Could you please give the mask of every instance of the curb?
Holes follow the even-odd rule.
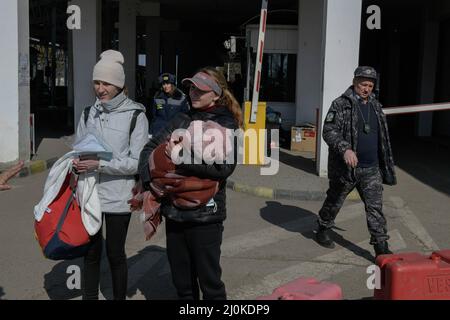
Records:
[[[51,168],[58,159],[57,157],[46,160],[40,160],[32,161],[26,164],[25,164],[24,168],[20,171],[16,178],[22,178],[39,173],[41,173]]]
[[[324,201],[326,197],[326,191],[300,191],[294,190],[276,189],[259,186],[250,186],[236,182],[232,180],[227,180],[227,188],[240,193],[247,194],[261,198],[276,200],[288,200],[311,201]],[[15,178],[22,178],[43,172],[52,168],[53,165],[58,161],[57,157],[46,160],[40,160],[32,161],[25,165],[24,167]],[[359,194],[354,190],[347,196],[346,200],[355,201],[361,200]]]
[[[322,191],[299,191],[293,190],[275,189],[259,186],[256,187],[243,184],[230,180],[227,180],[227,188],[232,190],[236,192],[247,194],[258,197],[267,199],[278,200],[288,200],[311,201],[324,201],[326,198],[326,192]],[[360,196],[356,190],[354,190],[348,195],[346,199],[352,201],[356,201],[360,200]]]

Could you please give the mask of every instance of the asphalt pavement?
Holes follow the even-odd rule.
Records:
[[[227,198],[228,214],[225,226],[222,254],[223,279],[230,299],[250,300],[271,293],[274,288],[299,277],[311,277],[338,284],[343,290],[344,299],[371,299],[374,292],[367,287],[367,268],[373,264],[373,250],[370,246],[363,205],[357,198],[347,200],[337,219],[337,227],[333,235],[337,245],[333,250],[320,247],[314,239],[317,215],[322,203],[321,199],[306,200],[291,198],[275,197],[276,193],[251,194],[257,188],[306,192],[324,192],[328,181],[313,174],[314,162],[306,156],[291,154],[286,151],[285,160],[280,166],[280,172],[276,176],[260,178],[256,176],[260,167],[239,167],[230,179],[237,186],[247,185],[248,190],[240,190],[230,185]],[[397,172],[399,184],[394,187],[385,187],[384,198],[384,209],[388,222],[388,229],[391,236],[390,245],[394,252],[415,252],[428,253],[440,249],[450,248],[448,209],[450,205],[449,150],[441,146],[427,143],[420,145],[415,143],[413,148],[423,148],[421,153],[405,145],[397,148],[398,156]],[[74,272],[82,267],[82,260],[55,262],[44,258],[34,237],[34,226],[33,206],[39,202],[48,171],[43,171],[12,180],[13,190],[0,193],[1,214],[3,222],[0,226],[0,299],[80,299],[81,293],[80,289],[69,289]],[[163,224],[152,241],[146,242],[138,216],[133,216],[126,244],[129,273],[128,299],[176,299],[176,293],[171,281],[170,268],[167,260]],[[70,139],[41,142],[48,146],[48,151],[40,153],[41,160],[47,160],[70,150]],[[102,298],[112,299],[112,292],[109,267],[103,258],[101,285]],[[426,160],[419,154],[427,154]]]

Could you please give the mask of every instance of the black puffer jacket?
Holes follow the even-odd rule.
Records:
[[[235,150],[234,164],[187,164],[176,165],[177,173],[186,176],[194,176],[207,179],[215,180],[219,182],[219,190],[214,199],[216,203],[216,207],[208,207],[204,206],[194,210],[183,210],[175,207],[167,200],[162,202],[161,209],[162,215],[172,220],[180,222],[213,223],[221,222],[226,219],[226,180],[234,171],[236,167],[236,147]],[[193,109],[187,114],[180,113],[168,123],[168,125],[157,135],[150,140],[141,152],[139,163],[139,171],[140,177],[145,189],[149,191],[149,185],[151,178],[149,170],[148,161],[149,157],[155,148],[165,142],[175,129],[187,129],[192,121],[200,120],[203,121],[213,121],[228,129],[237,130],[238,126],[231,112],[225,107],[220,106],[208,111],[197,111]]]

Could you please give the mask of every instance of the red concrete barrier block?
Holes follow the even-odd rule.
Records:
[[[444,250],[435,252],[429,256],[416,253],[408,253],[389,255],[382,255],[377,258],[376,263],[381,272],[381,289],[374,289],[374,298],[388,300],[450,300],[450,250]]]
[[[257,300],[342,300],[342,290],[338,285],[326,282],[320,282],[313,278],[305,278],[301,277],[293,281],[281,286],[273,291],[272,295],[257,298]]]

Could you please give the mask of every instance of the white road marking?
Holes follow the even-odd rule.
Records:
[[[278,226],[273,226],[225,239],[222,246],[222,257],[231,257],[250,250],[289,239],[296,235],[298,232],[302,232],[314,229],[317,225],[315,218],[310,217],[306,217],[284,223]],[[339,223],[354,219],[359,217],[365,215],[363,204],[354,204],[341,209],[340,213],[336,219],[336,223]],[[296,232],[288,231],[289,230],[296,230]]]
[[[357,266],[367,266],[372,264],[364,258],[356,255],[347,249],[343,248],[331,253],[318,257],[312,262],[303,262],[289,267],[267,276],[257,283],[243,286],[230,291],[229,298],[235,300],[241,300],[254,299],[260,296],[271,294],[274,289],[301,276],[306,277],[312,277],[321,280],[327,279],[334,275],[338,274],[351,269]],[[392,250],[397,251],[406,248],[406,244],[403,239],[398,230],[394,230],[389,233],[391,237],[389,243]],[[356,245],[366,250],[371,249],[368,239]]]
[[[435,242],[423,226],[418,218],[414,214],[406,205],[404,201],[399,197],[390,197],[390,200],[394,206],[395,210],[395,214],[398,215],[402,222],[410,231],[416,238],[421,245],[428,251],[435,251],[439,250],[439,246]]]

